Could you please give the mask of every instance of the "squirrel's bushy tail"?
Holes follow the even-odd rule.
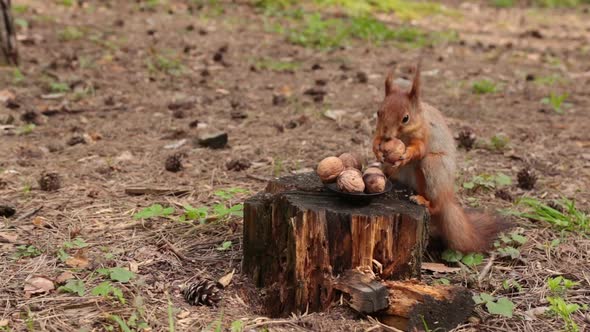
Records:
[[[454,199],[441,205],[440,212],[433,216],[436,227],[444,239],[449,248],[463,252],[484,252],[490,249],[493,242],[499,233],[508,228],[508,224],[490,215],[476,211],[464,211]]]

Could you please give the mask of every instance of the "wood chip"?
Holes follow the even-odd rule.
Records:
[[[454,273],[462,270],[460,269],[462,268],[454,267],[450,267],[445,265],[441,263],[435,263],[425,262],[427,263],[422,263],[421,269],[424,270],[441,273]]]
[[[231,282],[235,272],[235,269],[231,272],[222,277],[218,280],[218,284],[222,286],[224,288],[226,288]]]

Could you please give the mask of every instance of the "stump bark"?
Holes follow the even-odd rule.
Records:
[[[18,55],[16,41],[16,33],[14,28],[14,24],[11,11],[11,0],[0,0],[0,65],[5,64],[14,65],[18,65]]]
[[[371,270],[382,279],[420,278],[421,259],[428,235],[427,225],[429,216],[425,209],[404,199],[408,192],[397,190],[367,202],[345,200],[333,193],[325,191],[317,175],[311,173],[282,178],[269,183],[265,191],[247,200],[244,207],[243,270],[260,287],[266,287],[266,313],[272,316],[288,315],[292,312],[317,311],[326,309],[335,297],[334,279],[340,274],[351,269],[360,268]]]

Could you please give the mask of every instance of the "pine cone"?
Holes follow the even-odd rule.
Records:
[[[202,279],[187,286],[183,290],[183,295],[185,299],[189,304],[194,305],[200,305],[215,306],[221,299],[221,294],[216,282],[206,279]]]
[[[459,147],[461,147],[468,151],[472,149],[474,145],[476,140],[476,136],[472,129],[470,128],[464,128],[464,129],[460,131],[456,137],[456,138],[459,143]]]

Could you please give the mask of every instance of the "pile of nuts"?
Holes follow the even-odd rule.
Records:
[[[318,165],[317,172],[322,182],[327,183],[336,182],[338,187],[342,192],[355,193],[379,193],[385,191],[386,177],[380,168],[378,163],[369,165],[362,173],[362,164],[359,158],[350,153],[344,153],[338,157],[328,157],[322,160]]]

